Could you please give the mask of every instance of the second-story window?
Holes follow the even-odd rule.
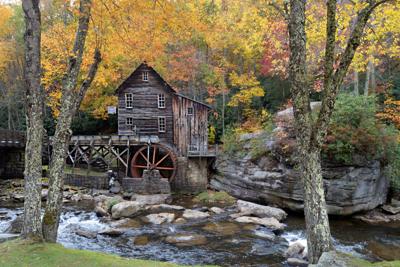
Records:
[[[193,115],[194,111],[193,107],[188,107],[187,115]]]
[[[163,94],[159,94],[158,97],[158,108],[165,108],[165,95]]]
[[[148,71],[143,71],[142,74],[142,80],[144,81],[148,81]]]
[[[128,93],[126,94],[125,95],[125,102],[126,108],[133,108],[133,95],[132,93]]]

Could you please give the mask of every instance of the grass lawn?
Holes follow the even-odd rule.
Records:
[[[175,264],[152,261],[131,259],[123,258],[118,256],[83,250],[68,249],[59,244],[37,243],[33,243],[28,241],[18,240],[4,242],[0,244],[0,266],[3,267],[59,267],[103,267],[157,267],[168,267],[183,266]]]

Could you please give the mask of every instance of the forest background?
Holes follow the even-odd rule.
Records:
[[[253,132],[271,126],[271,113],[291,106],[287,68],[289,55],[287,26],[278,1],[234,0],[161,1],[153,0],[94,0],[90,27],[83,65],[82,80],[88,70],[94,49],[100,48],[103,60],[92,86],[87,93],[73,124],[74,134],[116,133],[116,117],[107,115],[107,107],[116,105],[115,89],[144,59],[151,65],[178,91],[194,99],[208,103],[213,107],[210,117],[210,138],[212,142],[221,140],[224,132]],[[379,6],[368,23],[365,35],[341,90],[354,95],[374,95],[376,108],[373,115],[384,123],[391,124],[400,129],[400,9],[398,3]],[[61,80],[67,67],[68,54],[71,49],[77,24],[78,7],[65,0],[42,0],[41,4],[42,16],[42,60],[43,74],[42,81],[46,94],[45,126],[48,135],[53,135],[61,96]],[[23,38],[24,26],[23,13],[19,4],[1,4],[0,12],[0,128],[25,131],[25,89],[23,81]],[[307,9],[308,67],[313,101],[320,101],[323,75],[321,64],[324,55],[326,18],[324,1],[309,1]],[[338,13],[338,23],[337,50],[343,49],[354,21],[350,19],[362,6],[361,1],[340,1]]]

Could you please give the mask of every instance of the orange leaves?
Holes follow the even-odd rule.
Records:
[[[392,123],[400,130],[400,100],[393,100],[392,98],[388,98],[384,103],[384,110],[381,112],[377,114],[377,117],[385,121]]]

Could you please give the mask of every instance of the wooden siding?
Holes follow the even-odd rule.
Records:
[[[175,92],[162,78],[154,69],[143,63],[133,72],[129,78],[124,81],[118,89],[118,135],[133,135],[135,127],[138,135],[156,135],[161,143],[168,144],[175,147],[181,155],[187,156],[188,149],[201,152],[206,152],[208,144],[208,106],[188,98]],[[166,132],[159,132],[158,125],[158,117],[165,117],[166,121]],[[126,108],[125,97],[125,93],[132,93],[133,99],[133,108]],[[158,108],[158,94],[164,94],[165,98],[165,108]],[[148,71],[148,81],[143,81],[142,76],[143,71]],[[129,116],[134,121],[132,126],[126,124],[126,120]],[[188,108],[193,108],[193,115],[188,115]]]
[[[131,117],[139,135],[157,135],[162,143],[173,144],[173,122],[172,103],[173,93],[158,75],[150,68],[143,64],[121,85],[118,91],[118,135],[132,135],[133,133],[131,125],[126,125],[126,118]],[[133,93],[133,108],[125,108],[125,93]],[[158,130],[158,117],[166,117],[166,131],[161,133]],[[164,94],[165,98],[165,108],[158,108],[158,94]],[[148,81],[142,81],[142,71],[148,71]]]
[[[203,151],[207,151],[208,143],[208,107],[202,104],[182,96],[176,95],[173,99],[174,128],[174,143],[175,145],[182,155],[186,156],[189,148],[190,150]],[[188,108],[193,108],[193,115],[188,115]]]

